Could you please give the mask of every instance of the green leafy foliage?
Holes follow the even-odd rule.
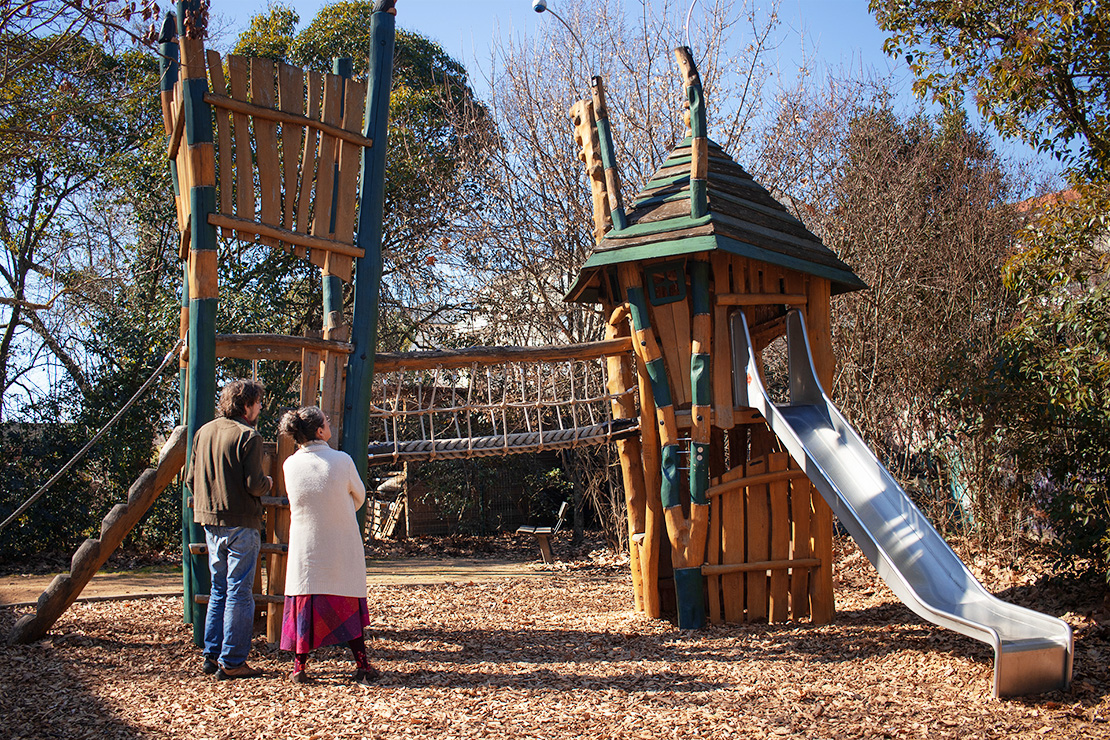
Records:
[[[446,460],[425,462],[411,468],[414,476],[409,485],[423,503],[432,506],[442,517],[446,518],[454,533],[487,534],[532,521],[542,524],[550,524],[560,503],[570,499],[573,493],[573,486],[562,470],[550,460],[538,455],[516,455],[505,457],[487,457],[465,460]]]
[[[1040,509],[1063,554],[1093,558],[1105,568],[1110,562],[1110,310],[1110,254],[1107,250],[1107,235],[1110,231],[1110,192],[1103,186],[1090,185],[1038,204],[1022,234],[1022,248],[1006,266],[1006,282],[1021,300],[1016,321],[1003,333],[994,368],[970,400],[981,410],[982,428],[994,432],[1004,449],[1014,455],[1017,483]]]
[[[981,114],[1004,136],[1019,137],[1041,151],[1052,152],[1071,165],[1093,173],[1110,165],[1110,77],[1106,73],[1106,60],[1110,52],[1110,16],[1101,0],[1064,1],[1050,0],[871,0],[870,7],[881,28],[891,33],[883,47],[892,56],[906,59],[916,78],[914,91],[921,96],[929,94],[949,107],[960,108],[970,90]]]

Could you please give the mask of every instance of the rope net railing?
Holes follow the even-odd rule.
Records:
[[[584,445],[596,445],[639,433],[639,419],[613,419],[612,402],[635,395],[634,389],[613,393],[607,388],[605,357],[578,359],[504,362],[491,364],[474,361],[464,367],[401,368],[375,373],[370,410],[371,436],[370,465],[409,461],[523,454]]]

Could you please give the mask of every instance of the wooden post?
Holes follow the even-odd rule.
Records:
[[[332,447],[338,448],[342,435],[346,355],[329,352],[323,355],[322,369],[321,406],[331,420],[333,429]],[[343,318],[343,282],[341,277],[332,273],[330,260],[326,260],[321,269],[323,311],[323,338],[329,340],[347,340],[348,328]],[[353,64],[351,58],[334,58],[333,63],[333,73],[345,81],[352,76]],[[333,187],[330,210],[328,235],[334,238],[340,194],[339,187]],[[333,167],[333,183],[339,184],[340,166],[338,152],[340,143],[337,139],[333,145],[337,150]],[[339,115],[342,119],[345,102],[345,85],[340,87]]]
[[[209,105],[203,101],[208,89],[202,30],[185,21],[201,12],[197,0],[178,2],[178,31],[181,59],[184,129],[187,167],[186,180],[190,185],[189,192],[181,194],[189,203],[189,225],[188,278],[189,296],[188,395],[186,407],[187,444],[186,461],[191,457],[193,438],[199,428],[214,417],[216,352],[215,343],[218,290],[216,231],[207,219],[215,210],[215,169],[212,118]],[[185,546],[182,559],[190,559],[188,574],[191,586],[184,589],[194,595],[210,593],[210,578],[205,557],[191,555]],[[202,645],[205,607],[194,604],[191,616],[194,643]],[[192,524],[189,535],[190,542],[203,542],[203,528]],[[182,514],[191,521],[191,512]]]
[[[392,0],[375,0],[371,24],[371,47],[369,51],[369,91],[366,98],[364,134],[375,143],[362,151],[360,204],[356,244],[365,254],[356,260],[352,328],[352,342],[354,349],[348,360],[341,449],[351,455],[364,482],[368,472],[369,411],[377,338],[380,286],[382,270],[381,246],[389,104],[395,34],[395,12]],[[358,512],[359,529],[364,530],[366,504]]]
[[[601,148],[592,100],[586,99],[577,102],[569,109],[568,114],[574,125],[574,134],[578,158],[585,164],[587,177],[590,185],[592,198],[595,242],[600,244],[606,233],[612,225],[609,196],[606,191],[606,178],[601,156]]]
[[[160,96],[167,142],[172,137],[176,122],[176,99],[174,93],[179,78],[179,46],[177,42],[176,16],[167,12],[160,36]],[[197,536],[189,502],[191,494],[187,488],[182,487],[182,508],[181,537],[183,549],[183,567],[184,621],[192,624],[194,606],[192,597],[194,586],[192,572],[194,560],[189,554],[188,546]],[[179,418],[184,421],[188,412],[188,381],[187,342],[179,354]],[[187,339],[189,330],[189,271],[187,261],[183,267],[180,301],[179,337]],[[171,158],[169,162],[175,200],[181,228],[181,186],[176,160]],[[186,448],[191,448],[191,440],[184,440]]]
[[[650,321],[646,299],[639,272],[634,266],[621,264],[621,282],[625,285],[633,323],[634,340],[633,344],[639,362],[645,366],[655,401],[655,425],[660,436],[661,472],[659,494],[671,547],[671,557],[674,568],[680,628],[699,628],[704,621],[704,604],[702,590],[696,587],[702,583],[700,571],[704,554],[708,521],[708,504],[692,503],[690,519],[684,514],[679,490],[678,447],[678,434],[667,369]],[[648,423],[647,417],[642,417],[641,427]]]
[[[627,221],[622,200],[619,172],[616,164],[614,145],[608,119],[602,77],[594,76],[591,81],[592,89],[592,98],[601,163],[604,169],[605,187],[613,228],[618,231],[627,227]]]
[[[810,576],[810,603],[813,622],[817,624],[831,623],[835,610],[832,567],[833,555],[832,541],[833,529],[833,517],[831,509],[822,496],[814,489],[812,498],[813,512],[812,526],[813,554],[822,563]],[[815,371],[825,393],[831,393],[835,367],[835,357],[833,353],[831,335],[830,296],[831,290],[830,282],[826,279],[810,276],[807,284],[806,326]]]
[[[644,611],[644,588],[641,563],[642,537],[645,533],[646,513],[646,497],[641,442],[636,437],[617,440],[615,444],[620,461],[624,486],[629,537],[630,567],[634,589],[634,602],[637,611]],[[633,387],[629,357],[612,355],[606,358],[607,388],[611,395],[624,394]],[[629,336],[627,305],[623,305],[610,312],[605,335],[606,340]],[[623,395],[611,401],[613,419],[630,419],[636,417],[635,399],[630,395]]]
[[[708,141],[706,116],[702,84],[690,50],[686,47],[681,47],[675,50],[676,58],[683,75],[687,99],[686,105],[688,110],[691,146],[690,203],[692,218],[701,218],[708,214],[707,193]]]
[[[689,264],[692,317],[690,377],[691,383],[691,439],[689,447],[689,480],[691,523],[690,537],[685,556],[686,566],[690,572],[681,576],[682,583],[689,592],[679,595],[680,614],[679,627],[700,629],[704,624],[704,581],[700,569],[705,559],[705,546],[708,532],[709,508],[706,496],[709,480],[709,447],[712,425],[711,363],[711,323],[709,293],[709,262],[695,257]],[[683,620],[683,601],[687,610]],[[680,581],[676,570],[676,588]]]
[[[283,472],[284,461],[295,451],[296,445],[291,436],[279,434],[272,473],[276,497],[288,497]],[[290,510],[287,506],[272,507],[267,521],[273,525],[268,527],[267,538],[270,543],[289,545]],[[271,595],[283,595],[288,557],[287,553],[273,553],[268,556],[267,575],[268,584],[267,593]],[[267,608],[267,641],[273,643],[279,642],[280,638],[284,609],[284,604],[268,603]]]

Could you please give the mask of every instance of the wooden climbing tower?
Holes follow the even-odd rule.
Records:
[[[366,394],[366,377],[372,374],[376,333],[385,132],[394,35],[392,2],[377,1],[373,17],[369,84],[351,79],[349,61],[337,60],[333,74],[322,74],[259,58],[220,55],[203,47],[205,11],[193,0],[179,4],[176,24],[167,23],[162,35],[162,107],[175,193],[184,269],[181,332],[189,340],[182,356],[182,410],[190,443],[197,429],[214,417],[217,361],[222,358],[262,359],[300,364],[301,405],[320,405],[336,430],[331,443],[350,453],[365,475],[367,442],[365,403],[351,403],[348,395]],[[321,269],[323,329],[317,337],[219,334],[216,322],[220,250],[235,241],[265,245],[303,258]],[[270,444],[269,467],[275,481],[275,496],[265,498],[267,579],[256,599],[268,605],[270,639],[276,639],[280,623],[289,509],[281,473],[283,460],[295,450],[291,440],[282,438]],[[203,629],[203,607],[210,584],[202,529],[192,523],[190,491],[183,491],[183,533],[186,621],[192,622],[197,641]],[[355,310],[350,320],[343,312],[343,283],[353,282]]]
[[[865,287],[861,280],[707,135],[706,104],[697,70],[687,48],[675,50],[685,89],[689,132],[624,212],[601,80],[594,78],[592,97],[577,103],[570,110],[580,151],[590,179],[597,244],[566,299],[599,304],[609,316],[608,338],[632,336],[636,363],[614,358],[614,370],[624,383],[638,386],[642,437],[618,442],[628,507],[636,606],[655,618],[674,607],[681,627],[698,627],[707,618],[714,623],[807,618],[822,624],[833,617],[831,510],[780,445],[758,412],[734,403],[732,346],[727,319],[734,308],[745,307],[758,353],[784,334],[787,309],[803,310],[819,377],[830,388],[834,367],[830,333],[830,295]]]

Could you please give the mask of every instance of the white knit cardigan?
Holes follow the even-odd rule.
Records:
[[[285,595],[325,594],[365,598],[367,594],[366,568],[363,544],[357,523],[356,512],[366,499],[365,488],[352,459],[347,453],[331,449],[324,441],[308,442],[285,460],[283,467],[286,491],[290,502],[291,517]]]

